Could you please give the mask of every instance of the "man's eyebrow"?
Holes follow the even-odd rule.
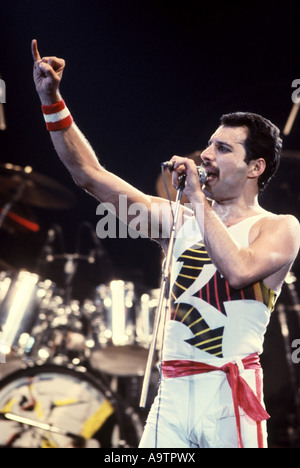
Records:
[[[230,144],[226,142],[219,140],[210,139],[208,142],[208,145],[211,145],[213,143],[225,146],[229,149],[232,150],[235,148]],[[243,141],[238,141],[235,143],[242,145],[243,147],[245,146],[245,142]]]
[[[208,141],[208,145],[211,145],[213,143],[225,146],[230,149],[233,150],[233,146],[226,142],[224,142],[220,140],[217,140],[211,139]]]

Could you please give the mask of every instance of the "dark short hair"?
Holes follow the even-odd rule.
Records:
[[[280,131],[274,124],[265,118],[257,114],[246,112],[233,112],[235,113],[226,114],[221,117],[220,121],[223,126],[232,127],[239,127],[244,126],[248,128],[248,135],[245,141],[245,146],[246,156],[245,161],[248,165],[253,160],[261,158],[265,159],[266,165],[265,170],[258,180],[258,186],[261,192],[265,188],[277,171],[279,166],[282,149],[282,140],[280,137]]]

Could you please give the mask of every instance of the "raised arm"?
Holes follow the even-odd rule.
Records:
[[[148,215],[148,223],[145,223],[144,229],[140,226],[138,231],[159,241],[156,237],[157,231],[161,232],[161,227],[167,227],[171,218],[166,200],[145,194],[104,168],[100,163],[90,144],[78,128],[74,122],[62,130],[50,131],[51,136],[54,146],[59,157],[70,173],[77,184],[101,202],[112,204],[118,216],[123,217],[119,207],[124,207],[124,203],[120,203],[120,196],[127,201],[127,222],[136,216],[134,209],[130,214],[129,206],[135,203],[139,204]],[[37,40],[32,40],[32,52],[34,63],[33,73],[36,89],[43,106],[49,106],[61,102],[62,98],[59,89],[65,65],[65,61],[54,56],[48,57],[41,57],[37,45]],[[150,230],[151,223],[157,224],[159,229]],[[165,231],[162,237],[166,238],[167,234]]]

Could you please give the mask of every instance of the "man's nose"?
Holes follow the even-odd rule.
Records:
[[[205,163],[206,162],[210,162],[214,160],[213,148],[210,146],[203,151],[202,152],[200,156],[201,160]]]

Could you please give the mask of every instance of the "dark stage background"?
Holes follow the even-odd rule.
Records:
[[[61,88],[61,92],[77,123],[106,167],[145,192],[155,193],[155,185],[160,173],[160,163],[175,154],[187,154],[205,147],[222,114],[234,111],[250,111],[262,114],[283,130],[292,107],[292,81],[300,78],[299,37],[299,2],[288,1],[282,2],[265,1],[223,2],[100,0],[20,1],[14,0],[0,4],[0,74],[6,85],[6,101],[4,108],[7,129],[0,132],[0,162],[32,167],[37,174],[44,174],[74,193],[75,203],[67,209],[38,206],[31,200],[15,205],[15,212],[41,226],[35,234],[9,218],[0,231],[0,257],[3,269],[24,269],[34,271],[64,287],[64,261],[38,265],[49,227],[60,225],[64,234],[65,252],[72,253],[78,248],[78,228],[84,222],[90,223],[95,231],[99,218],[96,214],[97,201],[76,187],[55,153],[46,130],[32,79],[31,39],[37,38],[41,55],[55,55],[65,58],[67,64]],[[150,290],[160,285],[161,252],[156,244],[145,239],[106,239],[100,242],[98,260],[92,265],[80,261],[74,281],[73,296],[79,299],[91,297],[96,286],[116,278],[132,281]],[[266,340],[266,400],[274,415],[271,431],[271,445],[294,445],[298,443],[297,399],[299,383],[299,365],[290,367],[276,310]],[[277,213],[291,213],[299,218],[300,118],[299,114],[289,135],[284,137],[285,154],[280,172],[261,199],[262,205]],[[295,300],[291,298],[290,289],[285,286],[281,301],[291,323],[291,337],[300,338]],[[83,230],[80,252],[86,254],[94,245],[87,230]],[[296,293],[299,294],[300,264],[298,259],[294,267]],[[9,192],[0,188],[2,206],[9,198]],[[60,243],[56,240],[53,246],[57,253],[62,253]],[[291,370],[297,382],[296,390],[290,382]]]

